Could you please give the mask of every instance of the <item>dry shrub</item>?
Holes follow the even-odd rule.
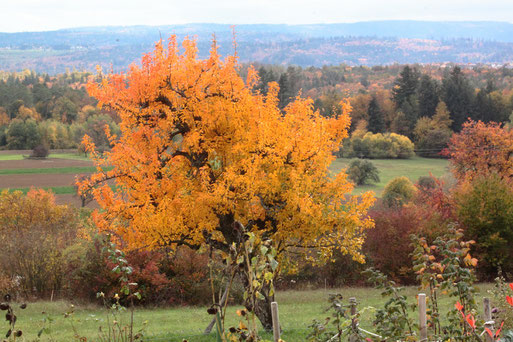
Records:
[[[18,280],[20,294],[26,296],[47,297],[61,289],[66,260],[64,259],[62,251],[74,242],[80,227],[80,220],[77,211],[62,205],[56,205],[54,195],[42,190],[32,190],[26,195],[20,192],[13,192],[3,191],[0,195],[0,240],[2,244],[0,251],[0,266],[6,278]]]

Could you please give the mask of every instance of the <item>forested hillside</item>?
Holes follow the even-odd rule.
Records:
[[[92,27],[43,32],[0,33],[0,70],[20,71],[26,69],[55,74],[71,69],[94,71],[97,64],[121,70],[140,58],[143,53],[151,49],[156,41],[174,34],[181,40],[190,34],[197,39],[200,57],[207,57],[214,35],[222,56],[234,53],[233,35],[235,31],[237,45],[236,50],[241,61],[286,65],[311,66],[338,65],[342,63],[350,65],[372,65],[424,63],[469,63],[506,64],[512,62],[513,50],[513,24],[499,22],[429,22],[407,21],[384,21],[344,24],[292,25],[242,25],[200,24],[165,26]]]

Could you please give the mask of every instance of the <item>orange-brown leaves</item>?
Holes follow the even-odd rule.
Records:
[[[335,247],[359,257],[363,231],[374,223],[365,216],[374,199],[369,194],[348,200],[344,196],[353,189],[343,173],[332,178],[327,169],[349,126],[349,103],[341,103],[342,115],[327,119],[313,111],[312,100],[297,98],[282,113],[278,106],[278,85],[270,84],[266,97],[252,90],[258,79],[254,70],[250,69],[247,86],[237,72],[236,57],[220,60],[214,45],[208,60],[197,60],[195,41],[183,41],[184,54],[179,53],[175,38],[171,38],[167,50],[159,42],[154,52],[143,57],[142,67],[132,66],[127,74],[110,74],[97,83],[89,83],[88,90],[105,106],[115,109],[121,119],[121,136],[104,156],[93,154],[98,166],[112,165],[114,170],[93,175],[90,181],[80,184],[83,190],[104,180],[115,179],[116,191],[105,185],[95,189],[94,195],[104,210],[95,214],[95,219],[102,229],[115,233],[132,247],[182,244],[201,245],[208,238],[223,243],[230,242],[233,221],[238,220],[257,232],[265,232],[284,248],[288,245],[315,246],[326,248],[327,254]],[[86,140],[89,151],[95,147]]]
[[[480,121],[476,122],[470,120],[464,124],[461,132],[453,136],[450,141],[449,146],[444,152],[445,155],[451,158],[450,161],[454,168],[453,170],[456,177],[459,181],[467,180],[471,180],[478,175],[488,175],[491,173],[496,173],[502,178],[510,178],[513,174],[513,131],[509,129],[503,128],[498,124],[493,122],[486,124]]]

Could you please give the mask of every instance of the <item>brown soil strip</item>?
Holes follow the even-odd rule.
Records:
[[[55,195],[57,204],[65,204],[71,206],[80,207],[81,203],[80,199],[76,196],[72,194],[66,194],[62,195]],[[99,206],[96,201],[92,201],[85,207],[95,209],[99,208]]]
[[[76,174],[21,174],[19,175],[0,175],[0,188],[14,188],[37,187],[69,186],[74,186]]]

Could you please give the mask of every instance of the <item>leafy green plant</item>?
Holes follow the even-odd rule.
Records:
[[[402,293],[405,288],[397,286],[395,282],[390,280],[381,272],[373,268],[369,268],[362,273],[368,276],[368,281],[374,285],[378,289],[382,290],[381,295],[388,298],[383,307],[376,310],[375,318],[373,323],[376,328],[376,332],[386,340],[394,341],[399,339],[404,340],[415,340],[415,334],[414,330],[416,326],[412,319],[409,317],[408,312],[412,307],[407,302],[407,297]]]
[[[42,320],[41,321],[41,328],[38,332],[37,337],[40,338],[43,334],[48,335],[50,341],[55,341],[55,339],[53,336],[53,331],[52,326],[54,322],[54,318],[52,318],[50,314],[43,310],[42,315],[44,316]]]
[[[308,342],[346,341],[348,338],[352,341],[364,341],[365,337],[358,328],[358,318],[361,313],[351,314],[352,305],[356,305],[356,303],[346,304],[343,302],[343,298],[341,294],[329,294],[329,305],[326,311],[332,314],[322,322],[315,319],[309,327],[311,331],[307,338]]]
[[[347,172],[349,179],[353,181],[357,185],[363,185],[370,182],[380,182],[379,172],[375,165],[371,161],[362,159],[355,159],[350,162]]]
[[[110,303],[102,292],[98,293],[97,297],[102,299],[104,306],[108,308],[107,317],[107,325],[106,330],[99,326],[99,333],[98,340],[101,342],[131,342],[139,340],[143,337],[144,327],[138,331],[134,333],[134,300],[140,300],[141,296],[139,292],[132,290],[137,287],[137,283],[130,282],[130,276],[133,271],[127,260],[124,252],[116,247],[114,243],[109,241],[105,249],[109,260],[115,265],[111,272],[119,275],[120,293],[114,295],[112,304]],[[129,323],[124,323],[122,319],[122,313],[128,309],[120,303],[123,298],[129,304],[130,318]]]
[[[216,316],[217,333],[219,341],[262,341],[257,329],[257,319],[255,311],[257,307],[256,302],[264,299],[263,291],[267,292],[267,296],[274,296],[274,290],[273,281],[278,271],[278,263],[276,259],[277,252],[270,239],[263,239],[254,233],[245,230],[241,223],[236,226],[240,233],[240,240],[232,243],[230,249],[229,253],[220,252],[223,262],[227,265],[228,277],[227,298],[235,276],[237,273],[248,282],[243,295],[246,309],[236,312],[242,318],[237,327],[230,327],[226,332],[224,328],[224,320],[227,308],[227,299],[224,303],[216,301],[211,264],[211,280],[213,296],[213,303],[208,312]]]
[[[417,190],[411,181],[407,177],[401,176],[403,177],[397,177],[393,179],[385,186],[382,197],[383,201],[387,207],[400,207],[404,204],[407,203],[413,199]]]
[[[492,311],[493,315],[493,320],[497,322],[504,322],[504,329],[508,330],[513,329],[513,311],[510,304],[508,302],[507,298],[511,293],[512,290],[503,275],[501,269],[499,269],[499,273],[497,278],[495,279],[495,283],[493,288],[488,292],[492,295],[494,308]],[[504,300],[506,297],[506,301]]]
[[[421,285],[421,289],[428,289],[428,311],[429,331],[432,337],[438,339],[456,338],[470,341],[476,338],[475,329],[484,322],[475,320],[477,309],[475,299],[476,290],[473,285],[476,280],[474,270],[478,261],[470,255],[470,249],[474,241],[463,241],[463,231],[452,226],[447,233],[435,239],[430,246],[425,238],[412,235],[414,250],[412,254],[414,267],[413,268]],[[440,316],[439,299],[442,292],[455,300],[455,306],[447,315],[447,319],[443,323]]]

